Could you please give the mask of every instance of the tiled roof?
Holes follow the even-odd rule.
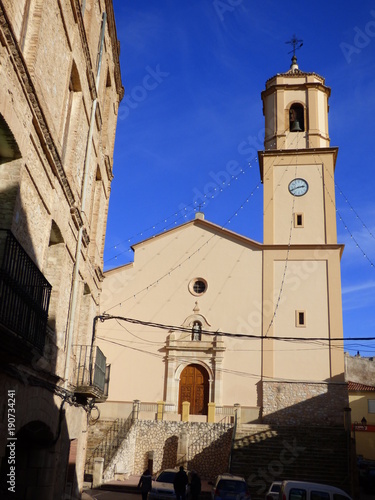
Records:
[[[359,383],[349,381],[348,384],[348,390],[351,391],[375,391],[375,386],[371,386]]]

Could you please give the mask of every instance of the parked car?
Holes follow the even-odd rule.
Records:
[[[165,469],[159,473],[155,481],[152,481],[152,488],[148,495],[148,500],[172,500],[176,498],[174,487],[174,480],[176,475],[178,471],[177,469]]]
[[[342,490],[333,486],[322,484],[299,481],[287,480],[282,482],[281,488],[279,494],[279,500],[313,500],[317,499],[326,500],[352,500],[348,494]]]
[[[251,500],[251,498],[246,481],[243,477],[229,474],[224,474],[218,476],[213,484],[212,495],[212,500]]]
[[[266,492],[265,500],[278,500],[279,498],[279,493],[281,488],[282,482],[283,481],[276,481],[272,483],[267,493]]]

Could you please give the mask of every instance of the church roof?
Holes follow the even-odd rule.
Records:
[[[211,222],[205,220],[203,214],[198,212],[193,220],[187,222],[141,241],[135,244],[131,247],[134,251],[139,246],[149,242],[158,238],[161,238],[168,234],[181,230],[189,226],[193,226],[194,225],[220,236],[237,242],[249,246],[256,247],[261,251],[265,246],[261,243],[244,236]]]
[[[314,72],[308,72],[302,71],[299,67],[297,63],[297,58],[293,55],[292,62],[292,63],[288,71],[278,73],[266,80],[266,87],[269,82],[270,82],[277,77],[281,76],[292,77],[297,78],[303,76],[312,76],[321,81],[321,82],[324,86],[325,80],[325,78],[318,74]]]

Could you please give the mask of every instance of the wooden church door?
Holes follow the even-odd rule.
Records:
[[[207,415],[208,407],[208,396],[209,388],[207,371],[200,365],[193,364],[185,367],[180,376],[179,397],[179,413],[182,414],[182,402],[186,401],[190,401],[190,414],[195,415]]]

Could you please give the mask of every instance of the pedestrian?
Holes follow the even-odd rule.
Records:
[[[152,486],[152,477],[150,472],[147,468],[142,475],[139,481],[138,486],[141,490],[142,498],[142,500],[147,500],[147,497],[150,490],[151,492]]]
[[[197,472],[196,471],[192,471],[190,484],[190,488],[191,500],[198,500],[201,492],[201,480]]]
[[[176,475],[174,481],[174,488],[176,496],[176,500],[185,500],[186,498],[186,489],[188,482],[188,477],[185,471],[183,466],[180,466],[179,471]]]

